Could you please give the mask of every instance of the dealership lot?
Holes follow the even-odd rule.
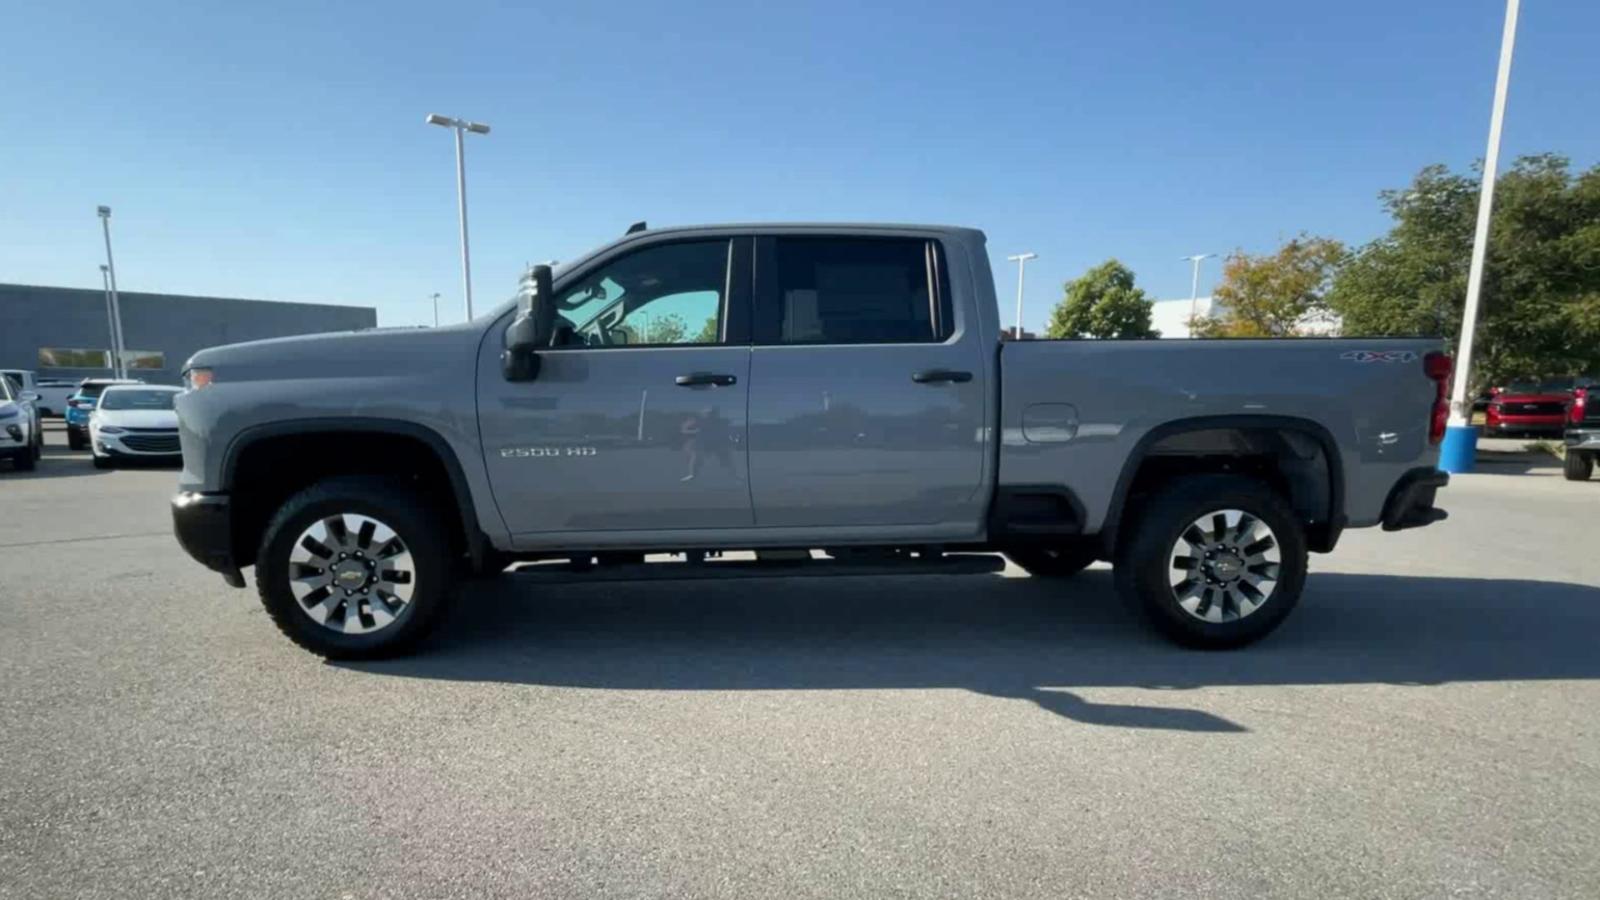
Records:
[[[1491,462],[1441,495],[1449,522],[1396,536],[1352,531],[1334,556],[1316,557],[1303,608],[1263,644],[1235,653],[1193,653],[1166,645],[1119,609],[1105,567],[1057,584],[1019,575],[536,585],[524,577],[468,585],[443,633],[419,657],[381,663],[328,665],[284,641],[254,601],[184,557],[168,531],[174,469],[96,470],[54,430],[38,472],[0,475],[0,897],[856,896],[1600,896],[1600,481],[1565,483],[1551,460]]]

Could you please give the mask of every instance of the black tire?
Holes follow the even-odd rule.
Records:
[[[1591,453],[1568,450],[1564,458],[1563,474],[1565,479],[1571,481],[1588,481],[1592,474],[1594,462]]]
[[[103,470],[112,468],[114,464],[112,458],[95,455],[92,459],[93,466],[97,469]]]
[[[1115,562],[1116,583],[1124,600],[1141,611],[1160,632],[1181,645],[1205,649],[1238,648],[1261,638],[1278,626],[1294,608],[1303,589],[1307,566],[1307,551],[1303,525],[1285,500],[1263,483],[1246,477],[1217,474],[1190,476],[1174,480],[1149,497],[1123,533]],[[1272,533],[1279,556],[1278,579],[1264,602],[1254,611],[1230,621],[1209,622],[1192,615],[1181,606],[1172,584],[1173,548],[1190,525],[1214,511],[1235,508],[1260,520]]]
[[[67,432],[68,445],[70,450],[79,451],[86,449],[87,445],[87,441],[86,437],[81,430],[73,427],[68,427]]]
[[[16,470],[21,471],[31,471],[36,470],[37,460],[31,448],[26,447],[17,451],[12,458],[13,464]]]
[[[1034,577],[1068,577],[1078,573],[1098,559],[1099,547],[1091,541],[1070,541],[1051,546],[1035,546],[1014,548],[1006,551],[1006,555],[1011,561]]]
[[[348,476],[325,479],[290,497],[271,519],[264,532],[254,566],[260,600],[278,628],[299,646],[330,659],[377,659],[402,655],[410,651],[433,630],[450,598],[456,568],[452,562],[452,536],[438,524],[450,519],[432,508],[413,489],[401,482],[372,477]],[[301,606],[290,587],[290,556],[300,535],[318,519],[348,512],[377,519],[394,531],[410,553],[414,568],[411,598],[390,624],[367,634],[345,634],[320,624]]]

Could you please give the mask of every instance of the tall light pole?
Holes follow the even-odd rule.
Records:
[[[438,302],[440,295],[438,292],[433,292],[431,296],[433,308],[434,327],[438,328],[439,324]]]
[[[98,265],[102,276],[108,322],[108,343],[112,350],[113,374],[115,374],[115,348],[117,344],[117,335],[116,318],[112,302],[112,292],[109,273],[109,266],[105,264]]]
[[[113,371],[116,378],[123,379],[127,377],[124,339],[109,228],[109,221],[111,210],[110,206],[101,205],[96,209],[102,221],[106,252],[106,261],[105,268],[111,313],[112,335]]]
[[[1023,330],[1022,320],[1023,308],[1023,288],[1026,262],[1037,258],[1037,254],[1030,252],[1007,256],[1008,261],[1014,261],[1018,263],[1018,275],[1016,317],[1014,339],[1022,340]]]
[[[1217,255],[1213,253],[1198,254],[1180,257],[1180,260],[1189,261],[1192,266],[1190,323],[1197,316],[1198,282],[1201,264],[1206,259],[1213,258]],[[1192,337],[1192,325],[1185,325],[1190,332],[1188,336]]]
[[[1473,468],[1477,433],[1470,423],[1470,405],[1467,399],[1473,348],[1491,217],[1504,113],[1508,90],[1520,0],[1507,0],[1494,97],[1485,156],[1473,248],[1450,403],[1450,415],[1438,466],[1446,472],[1467,472]]]
[[[465,306],[467,320],[471,319],[473,315],[465,176],[464,171],[464,133],[487,134],[491,131],[488,125],[429,113],[425,119],[426,123],[454,129],[455,135],[456,162],[458,186],[458,200]]]

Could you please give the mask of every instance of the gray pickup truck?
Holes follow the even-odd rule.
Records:
[[[1069,576],[1099,559],[1113,562],[1118,591],[1167,635],[1190,646],[1237,647],[1281,623],[1301,594],[1309,552],[1331,552],[1345,527],[1411,528],[1445,518],[1434,505],[1450,361],[1432,340],[1003,341],[983,233],[966,228],[888,225],[737,225],[654,230],[640,229],[561,268],[533,267],[518,298],[463,325],[280,338],[203,350],[187,362],[188,390],[178,400],[184,467],[173,509],[177,537],[190,554],[238,588],[252,564],[261,600],[283,633],[309,650],[334,658],[377,657],[409,650],[430,630],[458,578],[536,561],[586,572],[612,565],[708,577],[748,570],[864,573],[998,569],[1002,552],[1035,576]],[[755,550],[754,563],[722,554]]]

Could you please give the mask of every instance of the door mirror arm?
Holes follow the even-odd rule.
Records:
[[[509,381],[530,381],[537,378],[540,368],[539,351],[550,345],[555,317],[551,266],[541,264],[533,267],[525,277],[519,297],[517,313],[505,331],[501,359],[503,376]]]

